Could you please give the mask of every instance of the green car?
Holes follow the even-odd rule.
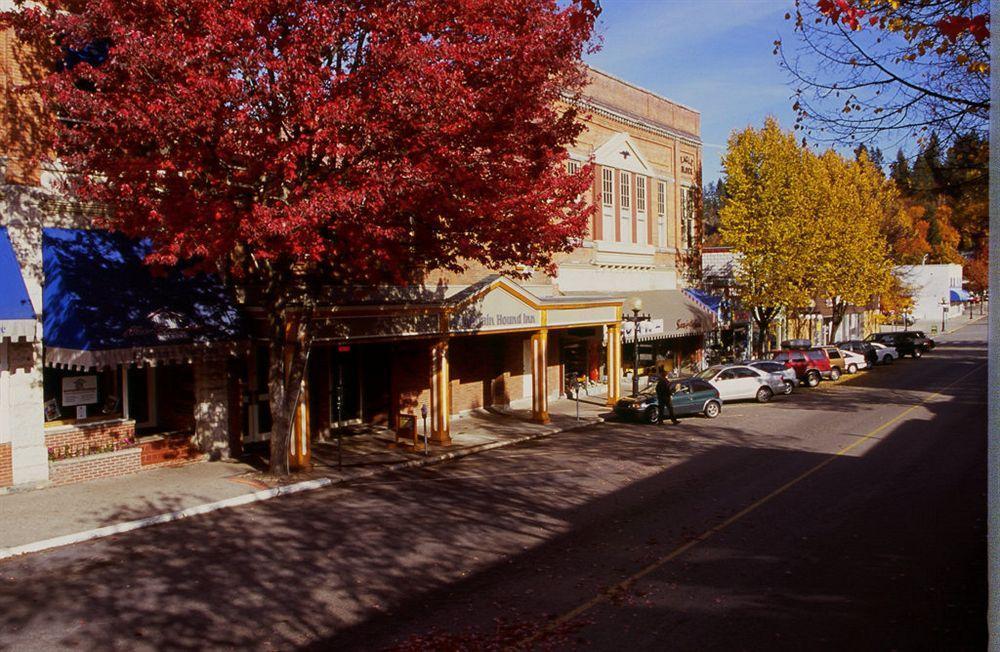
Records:
[[[722,403],[718,390],[704,380],[693,378],[671,381],[674,413],[677,417],[698,414],[702,414],[708,418],[715,418],[721,413]],[[639,393],[639,397],[627,397],[618,401],[614,409],[617,416],[627,419],[638,419],[648,423],[658,422],[658,402],[654,384]]]

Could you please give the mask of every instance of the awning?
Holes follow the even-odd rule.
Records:
[[[34,341],[36,336],[36,315],[28,295],[18,260],[14,253],[12,244],[6,227],[0,227],[0,339],[21,340]]]
[[[694,289],[684,289],[683,292],[703,308],[712,314],[719,318],[719,310],[723,301],[723,297],[712,295],[702,291]]]
[[[659,290],[631,293],[625,296],[625,315],[628,316],[632,299],[638,298],[642,300],[642,312],[650,314],[650,320],[639,324],[638,341],[647,341],[676,338],[701,334],[715,329],[715,317],[711,312],[681,290]],[[632,324],[623,321],[622,336],[623,343],[633,342]]]
[[[967,302],[973,300],[969,292],[963,289],[956,288],[950,290],[950,302]]]
[[[45,281],[43,292],[43,338],[46,365],[79,368],[107,367],[122,364],[154,364],[158,362],[187,362],[197,355],[231,348],[241,334],[239,315],[223,284],[213,276],[181,268],[154,272],[143,261],[150,251],[149,243],[134,241],[120,234],[96,230],[44,229],[42,247]]]

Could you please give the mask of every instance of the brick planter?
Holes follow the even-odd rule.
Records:
[[[12,448],[10,442],[0,444],[0,487],[7,487],[13,485],[12,462]]]
[[[135,436],[135,420],[112,419],[97,422],[46,428],[45,435],[46,448],[56,448],[66,446],[76,447],[105,445],[119,439]]]
[[[104,478],[118,477],[138,472],[141,468],[141,450],[138,446],[117,451],[67,459],[50,462],[49,469],[49,477],[51,485],[56,486]]]

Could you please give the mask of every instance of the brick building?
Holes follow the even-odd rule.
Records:
[[[339,427],[373,424],[408,432],[426,406],[434,442],[449,444],[451,420],[473,409],[528,406],[535,421],[548,420],[548,401],[562,393],[569,377],[606,385],[610,403],[619,397],[623,351],[637,335],[623,337],[622,304],[641,296],[653,313],[637,334],[648,363],[671,369],[698,351],[708,317],[681,292],[685,265],[696,255],[699,233],[696,197],[701,161],[698,112],[594,70],[589,85],[577,102],[585,121],[586,131],[570,149],[571,167],[593,162],[595,217],[578,249],[559,258],[556,278],[536,273],[517,281],[478,267],[459,274],[432,273],[423,285],[337,298],[323,312],[295,420],[293,463],[309,464],[311,441],[328,437]],[[40,166],[37,145],[47,125],[36,101],[11,89],[32,71],[33,61],[6,32],[0,42],[0,80],[7,97],[0,133],[4,165],[0,221],[25,299],[29,314],[0,314],[0,486],[72,482],[210,453],[226,454],[269,437],[271,426],[267,389],[268,349],[253,307],[232,305],[211,278],[191,280],[180,274],[154,278],[141,267],[142,244],[90,228],[99,209],[58,193],[59,168]]]

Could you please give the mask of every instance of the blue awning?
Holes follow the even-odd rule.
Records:
[[[696,289],[688,288],[683,291],[696,301],[699,302],[710,311],[718,316],[719,312],[719,308],[722,302],[723,298],[718,296],[711,295],[705,292]]]
[[[954,288],[950,290],[950,302],[966,302],[971,301],[972,297],[971,297],[970,293],[963,289]]]
[[[24,281],[18,260],[15,255],[6,227],[0,227],[0,339],[25,340],[34,341],[36,332],[36,315],[31,303]]]
[[[242,336],[239,315],[224,285],[215,277],[178,267],[157,273],[143,262],[150,251],[149,243],[132,240],[120,234],[96,230],[44,229],[42,243],[44,282],[43,292],[43,336],[46,364],[82,368],[105,367],[129,363],[150,364],[163,361],[183,362],[191,359],[199,350],[206,351],[221,343],[232,343]]]

